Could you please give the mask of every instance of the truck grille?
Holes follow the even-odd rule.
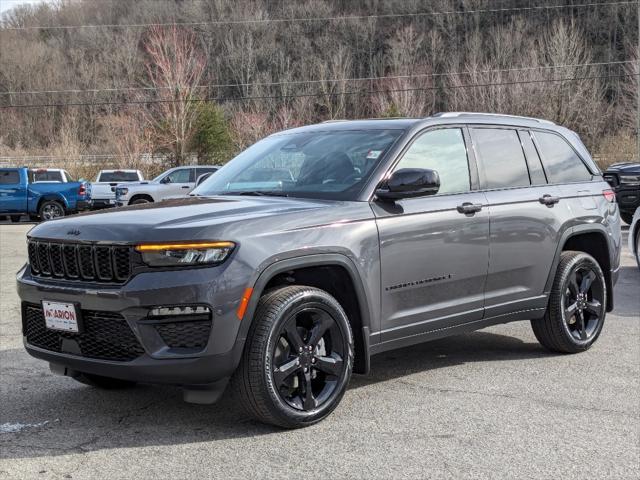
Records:
[[[28,244],[28,253],[32,274],[39,277],[46,277],[71,280],[82,280],[105,283],[125,283],[131,275],[131,247],[127,246],[92,245],[68,243],[53,243],[44,241],[30,240]]]
[[[80,333],[61,332],[47,329],[45,323],[43,312],[41,306],[36,304],[23,303],[22,313],[23,327],[23,333],[26,337],[28,344],[55,352],[74,354],[84,357],[115,361],[131,361],[142,355],[144,351],[142,347],[124,319],[120,314],[110,312],[82,310],[81,315],[82,328]]]

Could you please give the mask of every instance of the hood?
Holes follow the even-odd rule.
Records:
[[[349,205],[364,203],[272,197],[188,197],[158,202],[85,213],[41,223],[29,232],[28,237],[77,241],[127,242],[190,240],[235,240],[242,236],[278,230],[306,228],[312,225],[330,224],[352,216],[347,211]]]
[[[623,163],[619,164],[615,164],[608,167],[605,173],[634,173],[632,174],[640,173],[640,163]]]

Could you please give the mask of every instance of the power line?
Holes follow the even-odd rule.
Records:
[[[551,79],[531,80],[491,83],[485,83],[454,85],[435,87],[422,87],[399,89],[367,90],[336,92],[325,92],[301,94],[268,95],[237,97],[212,97],[204,99],[197,98],[154,100],[116,101],[34,104],[2,105],[0,109],[19,108],[38,108],[61,107],[92,106],[125,105],[133,105],[167,103],[186,103],[206,101],[215,102],[256,100],[263,99],[277,99],[310,97],[360,95],[369,95],[379,93],[412,92],[417,91],[451,90],[465,88],[479,88],[497,86],[508,86],[526,84],[555,83],[596,79],[630,77],[636,77],[640,74],[626,74],[591,76]]]
[[[623,0],[625,1],[602,2],[595,2],[579,4],[545,5],[536,6],[471,10],[455,10],[435,12],[423,12],[369,15],[361,15],[301,18],[252,19],[238,20],[223,20],[196,22],[141,23],[137,24],[96,24],[74,25],[36,26],[16,27],[7,27],[0,29],[5,31],[46,30],[62,30],[92,28],[141,28],[154,27],[177,26],[232,25],[280,23],[301,23],[335,21],[371,20],[376,19],[410,18],[421,17],[494,13],[554,10],[576,8],[628,5],[636,5],[638,0]]]
[[[636,63],[635,59],[622,61],[600,62],[577,64],[571,64],[507,68],[503,69],[490,69],[473,71],[414,74],[387,76],[378,76],[340,79],[300,80],[295,81],[265,82],[222,84],[211,84],[199,85],[189,88],[226,88],[272,86],[287,85],[299,85],[329,83],[371,81],[453,76],[473,75],[491,73],[502,73],[520,71],[545,70],[615,65],[620,65]],[[147,87],[118,87],[98,89],[77,89],[33,91],[10,91],[0,92],[0,95],[20,95],[53,94],[92,93],[128,91],[153,91],[179,88],[178,84],[171,86]]]

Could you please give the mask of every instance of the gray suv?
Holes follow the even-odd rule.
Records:
[[[114,389],[139,382],[181,385],[188,402],[213,403],[230,383],[249,413],[263,421],[290,428],[317,423],[335,409],[345,392],[352,372],[368,373],[371,355],[405,346],[515,320],[529,320],[540,343],[552,352],[573,353],[587,350],[601,334],[606,313],[613,308],[613,287],[618,276],[621,243],[620,218],[614,194],[576,133],[544,120],[486,114],[446,113],[427,118],[329,122],[276,133],[250,147],[195,189],[192,197],[86,214],[40,224],[28,233],[29,262],[18,273],[25,347],[31,355],[49,362],[53,371],[95,386]]]

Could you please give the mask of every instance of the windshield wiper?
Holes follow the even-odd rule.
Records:
[[[256,190],[254,191],[236,191],[226,192],[222,195],[227,195],[250,196],[268,196],[285,197],[289,196],[286,192],[272,191],[260,191]]]

